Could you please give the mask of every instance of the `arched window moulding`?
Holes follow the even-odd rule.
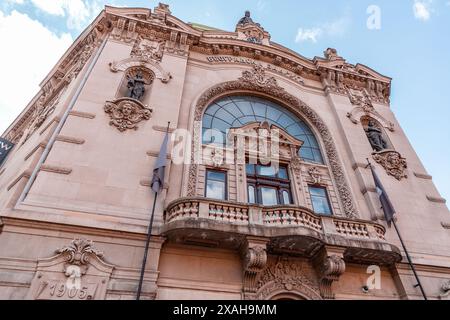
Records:
[[[163,67],[159,63],[152,61],[144,61],[138,58],[128,58],[117,62],[113,62],[109,63],[111,72],[124,72],[129,69],[138,67],[143,68],[149,69],[155,74],[155,78],[160,80],[163,83],[167,83],[173,78],[169,72],[165,71]]]
[[[291,111],[299,114],[300,117],[308,121],[317,132],[322,143],[333,178],[335,182],[345,215],[349,218],[358,218],[357,211],[349,185],[346,178],[331,134],[324,122],[313,109],[278,85],[277,80],[273,77],[267,77],[263,66],[258,65],[247,71],[243,71],[242,76],[236,80],[218,84],[206,90],[199,98],[196,103],[193,118],[193,122],[198,122],[202,121],[203,113],[212,101],[226,95],[239,93],[244,94],[260,94],[260,96],[277,100]],[[195,162],[195,157],[194,152],[191,152],[191,164],[189,168],[187,179],[187,197],[195,196],[196,192],[197,180],[198,166]],[[191,150],[195,150],[195,139],[200,138],[195,136],[192,142]]]

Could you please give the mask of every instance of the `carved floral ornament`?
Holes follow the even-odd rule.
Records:
[[[114,268],[114,266],[107,263],[103,260],[103,253],[95,249],[92,241],[84,239],[75,239],[69,244],[56,251],[56,255],[52,257],[38,260],[38,264],[35,276],[31,284],[27,299],[42,300],[84,300],[105,299],[108,283]]]
[[[357,212],[349,186],[344,174],[334,141],[329,130],[323,121],[316,112],[298,98],[285,91],[285,89],[279,86],[277,80],[273,77],[267,76],[265,69],[261,66],[255,66],[251,70],[243,72],[243,76],[237,80],[223,83],[216,85],[204,92],[197,102],[194,115],[194,121],[201,121],[204,111],[212,100],[226,94],[234,92],[250,92],[263,94],[279,100],[286,105],[291,107],[292,111],[300,114],[300,116],[306,119],[317,129],[323,142],[328,159],[329,164],[338,189],[338,193],[346,216],[349,218],[357,218]],[[195,164],[195,156],[192,152],[191,157],[192,164],[189,169],[189,175],[187,191],[188,196],[195,196],[196,192],[198,165]],[[194,141],[192,143],[192,150],[195,150]]]
[[[397,151],[391,150],[384,150],[380,152],[373,153],[373,159],[378,163],[385,169],[388,174],[394,177],[399,181],[404,178],[407,178],[407,173],[405,172],[407,168],[407,164],[406,159],[401,156]]]
[[[116,127],[119,131],[123,132],[129,130],[138,130],[138,125],[141,121],[150,119],[152,114],[153,110],[144,105],[139,101],[134,99],[128,98],[122,98],[112,101],[107,101],[104,107],[105,112],[110,115],[110,125]]]
[[[62,248],[57,250],[56,253],[61,254],[66,256],[66,260],[69,264],[78,265],[85,265],[89,263],[89,259],[93,256],[95,256],[101,260],[103,257],[103,253],[97,250],[93,246],[93,242],[89,240],[81,239],[74,239],[71,244]]]

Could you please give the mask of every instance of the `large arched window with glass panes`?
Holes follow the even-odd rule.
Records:
[[[308,125],[301,119],[285,108],[273,102],[258,97],[248,96],[230,96],[220,99],[209,105],[203,116],[203,143],[208,144],[216,143],[218,144],[225,143],[227,132],[230,128],[237,128],[253,122],[267,122],[275,125],[284,130],[292,136],[304,142],[299,155],[304,161],[309,162],[323,164],[324,160],[317,140],[314,134]],[[219,136],[216,135],[219,131]]]

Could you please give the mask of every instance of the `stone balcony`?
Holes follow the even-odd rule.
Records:
[[[220,201],[203,198],[181,198],[169,204],[165,213],[165,222],[162,228],[161,233],[168,237],[170,241],[194,245],[227,248],[239,250],[247,237],[257,237],[268,241],[267,249],[274,254],[288,254],[311,258],[325,246],[345,248],[344,257],[347,262],[370,263],[381,265],[389,265],[402,259],[398,248],[386,242],[384,226],[370,221],[356,220],[333,216],[321,216],[314,213],[309,209],[295,206],[267,207],[224,201]]]

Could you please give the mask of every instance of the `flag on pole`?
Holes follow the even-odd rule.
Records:
[[[169,130],[167,130],[164,140],[159,153],[158,158],[156,162],[155,167],[153,171],[153,176],[152,180],[151,185],[152,190],[156,193],[160,192],[164,185],[165,167],[166,167],[167,153],[169,133]]]
[[[8,154],[14,146],[14,144],[7,140],[2,138],[0,138],[0,166],[6,158]]]
[[[370,163],[369,163],[375,184],[377,192],[378,195],[381,203],[384,214],[389,227],[391,227],[391,224],[394,219],[396,219],[396,213],[394,208],[381,182],[374,169]]]

